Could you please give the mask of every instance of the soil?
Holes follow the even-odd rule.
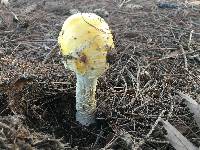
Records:
[[[139,0],[126,1],[120,0],[66,0],[49,1],[29,0],[11,0],[9,6],[0,5],[0,120],[0,127],[8,129],[13,132],[5,132],[5,139],[0,141],[0,149],[98,149],[105,148],[111,140],[115,138],[122,132],[129,133],[133,143],[133,147],[138,147],[138,149],[151,150],[155,149],[170,150],[174,149],[167,140],[162,125],[158,125],[150,136],[147,135],[163,110],[165,111],[163,118],[167,120],[195,145],[200,147],[200,134],[199,129],[191,114],[181,98],[175,93],[180,91],[189,95],[200,103],[200,6],[187,4],[183,1],[166,1],[172,5],[158,5],[162,2]],[[76,81],[75,74],[69,70],[65,69],[61,61],[61,56],[57,47],[57,38],[65,19],[76,12],[93,12],[104,18],[108,23],[113,33],[115,41],[115,46],[108,58],[110,65],[109,69],[99,78],[96,97],[98,104],[96,115],[97,123],[86,128],[75,121],[75,87]],[[55,52],[44,65],[43,61],[53,48]],[[119,144],[112,149],[130,149]]]

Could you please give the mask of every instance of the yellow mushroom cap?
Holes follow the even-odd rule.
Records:
[[[108,51],[112,48],[114,48],[113,39],[111,32],[107,23],[100,17],[95,14],[91,13],[78,13],[69,17],[64,23],[61,31],[58,38],[58,42],[60,46],[61,52],[64,58],[64,63],[66,67],[79,74],[88,76],[93,77],[97,77],[103,73],[107,68],[108,65],[106,61],[106,56]]]

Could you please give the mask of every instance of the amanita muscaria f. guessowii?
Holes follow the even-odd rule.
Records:
[[[63,58],[63,62],[65,67],[75,72],[77,80],[76,87],[76,120],[80,122],[83,125],[89,125],[95,121],[94,113],[96,109],[96,104],[95,95],[98,77],[103,74],[108,67],[107,58],[107,54],[113,47],[114,49],[113,37],[110,30],[108,25],[104,19],[93,13],[78,13],[69,17],[64,23],[61,31],[58,38],[58,42],[60,47]]]

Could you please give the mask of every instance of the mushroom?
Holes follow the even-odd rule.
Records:
[[[76,120],[82,124],[87,126],[95,122],[95,118],[96,102],[95,96],[97,83],[97,78],[105,72],[108,67],[107,58],[107,54],[113,47],[114,49],[113,37],[110,30],[108,24],[104,20],[104,19],[97,15],[93,13],[78,13],[69,17],[64,23],[61,31],[58,38],[58,43],[60,47],[61,53],[63,57],[63,62],[65,67],[75,72],[77,80],[76,85]]]

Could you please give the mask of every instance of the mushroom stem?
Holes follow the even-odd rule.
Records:
[[[96,109],[96,104],[95,95],[97,82],[97,78],[90,78],[87,76],[76,74],[77,79],[76,88],[76,111],[77,109],[76,116],[76,120],[80,122],[82,124],[87,126],[95,122],[95,117],[94,113]]]

